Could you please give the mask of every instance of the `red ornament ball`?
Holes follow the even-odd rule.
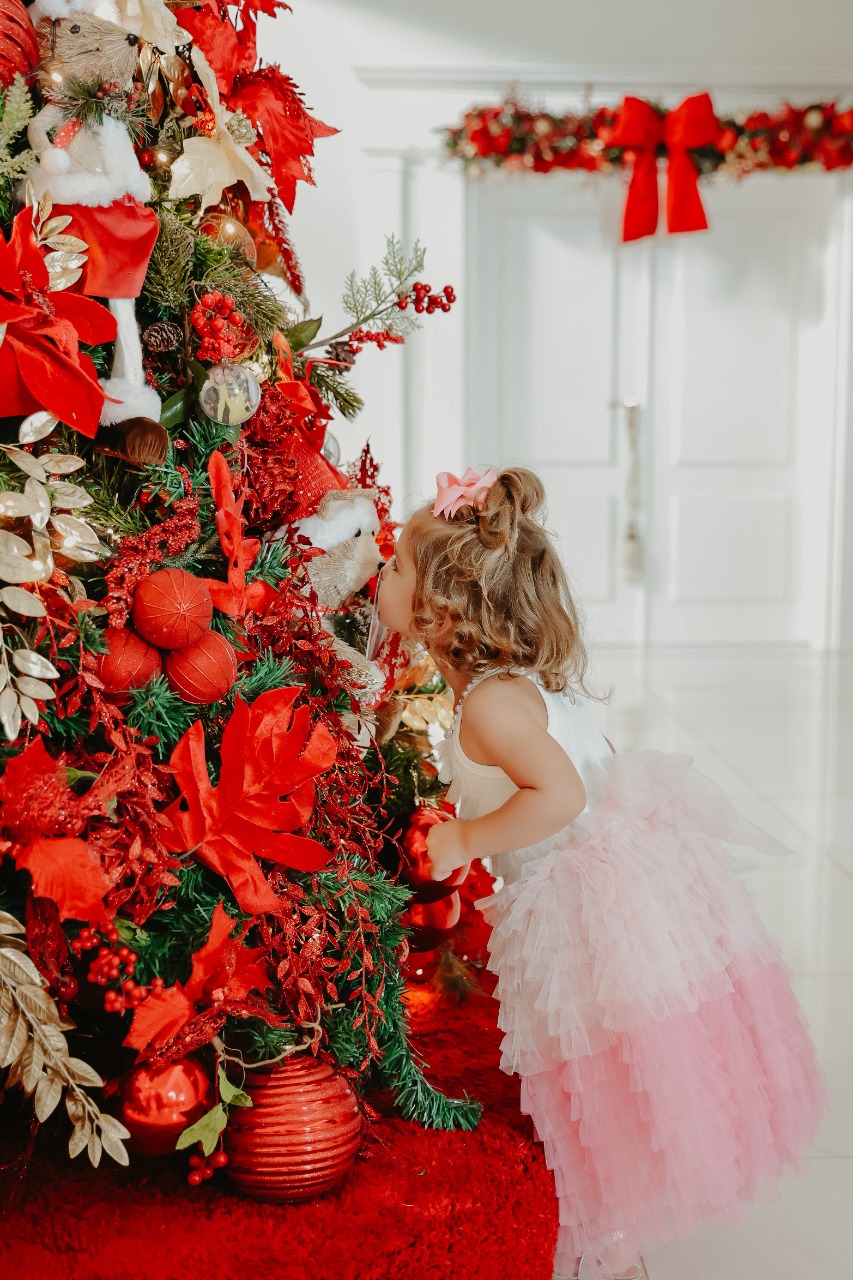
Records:
[[[208,631],[194,646],[167,654],[165,660],[165,674],[171,689],[187,702],[197,705],[204,705],[218,701],[228,693],[237,678],[237,661],[235,651],[228,641],[218,632]]]
[[[431,827],[437,823],[449,820],[453,815],[441,809],[429,808],[420,808],[412,815],[403,840],[403,854],[400,872],[401,877],[415,892],[413,901],[419,903],[432,903],[449,896],[467,877],[468,866],[457,869],[445,880],[437,881],[432,878],[432,868],[427,849],[426,839]]]
[[[451,895],[431,903],[411,903],[402,918],[404,924],[412,928],[409,944],[412,951],[427,951],[433,949],[450,936],[460,919],[461,909],[461,899],[458,891],[454,891]]]
[[[103,635],[109,650],[100,657],[98,675],[107,693],[115,695],[127,695],[130,690],[141,687],[162,671],[162,661],[160,653],[130,629],[116,628],[107,628]]]
[[[9,86],[17,73],[27,78],[40,59],[38,44],[34,26],[25,6],[20,0],[3,0],[0,4],[0,86]]]
[[[183,1129],[197,1121],[213,1104],[213,1089],[207,1074],[199,1063],[191,1058],[184,1058],[158,1069],[138,1068],[131,1073],[123,1085],[121,1097],[121,1119],[131,1133],[129,1145],[134,1154],[147,1156],[161,1156],[174,1152],[176,1141]]]
[[[140,635],[151,644],[159,648],[181,650],[196,644],[208,631],[213,613],[213,603],[207,587],[187,571],[175,568],[167,568],[154,573],[140,585],[135,594],[133,608],[133,622]]]

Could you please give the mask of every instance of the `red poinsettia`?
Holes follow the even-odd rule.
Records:
[[[207,941],[193,956],[191,975],[185,986],[178,982],[173,986],[151,994],[134,1012],[131,1028],[124,1043],[141,1051],[154,1041],[164,1041],[173,1038],[200,1010],[229,1001],[242,1001],[252,989],[264,993],[271,982],[265,948],[250,949],[244,946],[240,937],[231,937],[235,921],[226,912],[220,900],[215,909]]]
[[[69,291],[49,292],[49,274],[32,233],[32,208],[26,208],[17,215],[8,244],[0,232],[0,323],[6,331],[0,349],[0,378],[4,391],[4,414],[21,416],[43,408],[88,437],[95,437],[105,398],[92,360],[79,350],[80,341],[96,345],[116,339],[116,322],[110,311],[92,299]]]
[[[293,706],[300,688],[269,690],[248,707],[239,697],[222,737],[219,785],[212,786],[207,769],[203,725],[197,720],[182,737],[171,754],[170,764],[181,795],[165,813],[172,827],[165,840],[174,851],[191,851],[196,858],[226,879],[242,909],[253,914],[279,910],[282,904],[270,886],[254,855],[305,871],[317,870],[331,859],[331,852],[314,839],[291,834],[308,823],[315,803],[315,778],[329,769],[336,758],[336,744],[324,724],[312,726],[309,708]]]
[[[216,507],[216,524],[222,550],[228,560],[228,581],[224,582],[212,579],[204,579],[216,608],[235,618],[243,617],[247,612],[262,612],[276,596],[276,590],[269,584],[259,579],[247,584],[246,575],[256,558],[261,545],[258,538],[244,538],[245,521],[242,512],[247,489],[244,483],[237,498],[234,492],[234,478],[222,454],[216,449],[211,455],[208,467],[212,494]]]

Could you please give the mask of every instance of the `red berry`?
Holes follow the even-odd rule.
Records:
[[[209,309],[215,306],[217,301],[217,296],[213,293],[209,292],[201,296],[200,302],[201,306]]]
[[[187,1180],[190,1186],[196,1187],[200,1185],[202,1181],[202,1174],[197,1170],[193,1170],[188,1176]]]
[[[396,303],[397,307],[401,310],[405,310],[408,306],[409,300],[408,296],[405,295],[398,298]]]
[[[230,319],[232,324],[238,327],[243,325],[245,320],[244,316],[236,310],[231,313]]]
[[[118,957],[123,960],[127,960],[130,955],[130,949],[126,946],[122,946],[118,951]]]
[[[191,1168],[196,1169],[201,1167],[204,1162],[202,1157],[197,1154],[191,1154],[189,1158],[189,1164]]]
[[[228,1162],[228,1156],[224,1150],[217,1150],[210,1158],[210,1163],[213,1167],[218,1168],[224,1167]]]
[[[202,1169],[202,1177],[206,1180],[213,1176],[214,1170],[209,1164],[205,1164]]]
[[[424,304],[421,301],[416,302],[414,307],[415,311],[420,314],[424,312],[425,308]]]

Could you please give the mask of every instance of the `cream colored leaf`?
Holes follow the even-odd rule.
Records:
[[[45,1022],[55,1021],[57,1014],[54,1002],[48,993],[41,988],[33,985],[19,988],[18,995],[19,1004],[29,1013],[32,1018],[40,1023]]]
[[[42,482],[46,481],[47,475],[38,459],[26,452],[10,446],[2,445],[3,449],[11,462],[26,474]]]
[[[46,679],[56,679],[60,674],[55,667],[46,657],[31,650],[22,648],[14,651],[12,657],[13,665],[25,675]]]
[[[5,1026],[13,1006],[13,1000],[11,990],[5,986],[0,988],[0,1027]]]
[[[12,584],[20,584],[38,580],[38,571],[26,557],[0,551],[0,579]]]
[[[63,250],[81,253],[87,252],[89,247],[88,243],[84,240],[76,236],[68,234],[58,234],[51,236],[48,244],[51,249]]]
[[[104,1116],[101,1117],[102,1127],[102,1131],[101,1138],[104,1151],[114,1159],[119,1164],[125,1166],[129,1165],[129,1156],[122,1142],[114,1135],[103,1130],[103,1122]]]
[[[46,608],[40,599],[31,592],[15,586],[0,587],[0,599],[4,605],[15,613],[29,617],[42,617],[46,615]]]
[[[14,676],[15,686],[19,694],[23,694],[38,700],[50,700],[55,698],[56,692],[51,686],[40,680],[27,676]]]
[[[54,1060],[66,1061],[68,1057],[68,1048],[64,1033],[57,1023],[44,1023],[40,1029]]]
[[[27,984],[34,984],[40,987],[44,984],[42,976],[29,955],[24,956],[12,951],[4,944],[0,949],[0,970],[8,976],[13,982]]]
[[[40,711],[35,701],[26,695],[21,694],[19,698],[19,705],[21,709],[22,716],[34,725],[38,724],[40,717]]]
[[[92,1126],[88,1121],[84,1121],[77,1124],[72,1133],[69,1143],[68,1149],[70,1158],[74,1158],[82,1152],[86,1147],[92,1132]]]
[[[22,1083],[25,1094],[29,1095],[35,1088],[42,1074],[42,1069],[44,1062],[44,1055],[41,1045],[37,1039],[32,1038],[26,1047],[22,1056]]]
[[[85,460],[76,455],[51,452],[39,455],[39,460],[50,475],[61,475],[68,474],[81,469],[85,466]]]
[[[87,1151],[91,1164],[96,1168],[100,1161],[102,1149],[102,1144],[100,1138],[96,1133],[92,1133],[88,1141],[87,1147]]]
[[[65,540],[73,545],[78,545],[94,547],[99,544],[98,534],[82,520],[72,516],[62,515],[53,515],[50,520],[53,527]]]
[[[75,1126],[84,1123],[87,1115],[86,1108],[82,1099],[75,1091],[69,1091],[66,1096],[66,1109],[70,1119]]]
[[[16,692],[10,687],[6,687],[0,694],[0,723],[8,741],[15,741],[20,730],[22,715]]]
[[[72,483],[60,482],[51,486],[54,507],[61,510],[81,509],[92,504],[95,499],[81,487]]]
[[[4,1057],[15,1034],[18,1024],[23,1019],[16,1006],[7,1015],[3,1024],[0,1028],[0,1060]]]
[[[43,410],[31,414],[21,422],[18,432],[19,442],[23,444],[33,443],[50,435],[58,425],[58,418]]]
[[[45,528],[51,513],[51,504],[49,496],[45,488],[33,478],[29,478],[25,484],[24,489],[24,496],[29,499],[30,509],[25,513],[30,515],[33,528],[40,531]]]
[[[5,1052],[0,1059],[0,1067],[8,1067],[20,1058],[29,1038],[29,1023],[25,1017],[20,1016],[16,1024],[9,1044]]]
[[[54,570],[54,563],[53,550],[48,536],[44,533],[34,529],[32,535],[34,552],[32,562],[36,568],[40,568],[40,581],[48,581]]]
[[[5,1089],[11,1089],[21,1086],[21,1059],[19,1056],[12,1064],[9,1069],[5,1081]]]
[[[103,1086],[103,1080],[93,1068],[86,1062],[76,1057],[68,1058],[68,1066],[71,1073],[76,1082],[83,1085],[98,1087]]]
[[[39,201],[37,211],[37,220],[40,226],[49,218],[53,205],[53,201],[49,192],[45,191]]]
[[[103,1135],[110,1134],[115,1138],[119,1140],[124,1140],[130,1137],[130,1131],[115,1117],[107,1113],[102,1113],[99,1122],[101,1130]]]
[[[57,548],[57,553],[76,563],[93,563],[112,555],[111,550],[99,542],[97,546],[69,545],[61,544]]]
[[[55,273],[82,268],[86,261],[86,256],[79,253],[57,250],[46,254],[44,259],[50,273]]]
[[[0,910],[0,933],[4,934],[16,932],[22,934],[25,932],[25,926],[15,917],[6,911]]]
[[[51,237],[55,236],[64,231],[71,223],[73,219],[70,215],[60,215],[50,219],[39,227],[39,231],[40,237],[43,241],[47,241]]]
[[[82,275],[82,269],[74,269],[51,274],[50,277],[50,291],[55,292],[63,291],[78,281]]]
[[[61,1098],[63,1090],[62,1079],[54,1072],[50,1071],[42,1075],[37,1083],[34,1104],[35,1113],[38,1120],[43,1123],[55,1109]]]
[[[0,551],[16,555],[28,556],[31,552],[32,548],[26,540],[12,533],[5,530],[0,530]]]
[[[25,517],[32,517],[37,508],[29,495],[28,488],[30,481],[28,481],[22,493],[14,492],[5,490],[0,492],[0,516],[16,518]]]

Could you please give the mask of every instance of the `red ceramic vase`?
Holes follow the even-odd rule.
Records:
[[[299,1052],[271,1069],[249,1071],[244,1089],[252,1097],[252,1108],[232,1108],[224,1138],[228,1161],[225,1171],[240,1189],[259,1200],[296,1202],[312,1199],[325,1193],[343,1179],[351,1167],[361,1143],[362,1117],[351,1086],[327,1064]]]

